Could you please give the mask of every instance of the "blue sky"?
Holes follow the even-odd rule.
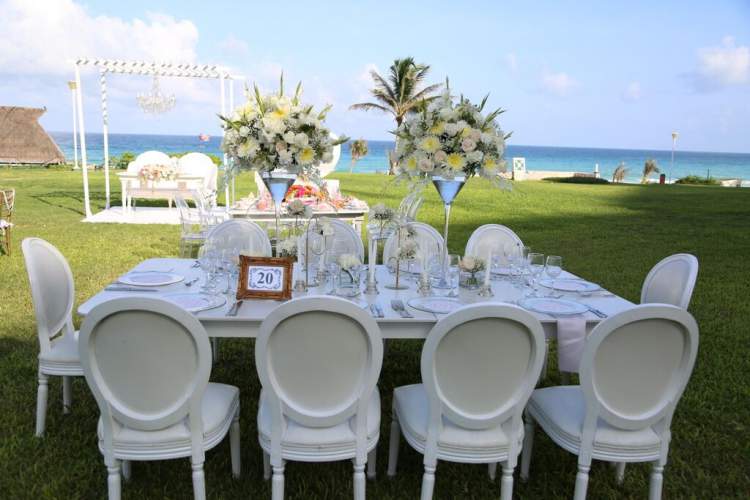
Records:
[[[0,63],[2,104],[47,106],[43,124],[50,130],[72,129],[70,95],[64,83],[73,76],[68,59],[83,55],[124,59],[191,61],[223,64],[270,89],[282,68],[290,82],[302,79],[311,103],[335,105],[328,122],[334,131],[371,139],[387,139],[393,122],[386,116],[346,110],[349,105],[367,98],[369,68],[385,72],[392,59],[409,55],[432,66],[432,79],[439,82],[449,75],[453,89],[477,100],[489,91],[491,105],[508,109],[501,122],[516,144],[539,145],[670,149],[672,129],[680,132],[679,148],[689,150],[750,152],[750,4],[747,0],[650,2],[521,1],[305,2],[146,1],[0,0]],[[109,78],[111,132],[185,133],[217,133],[218,83],[165,79],[161,86],[176,94],[178,103],[174,111],[156,118],[144,116],[134,104],[135,93],[149,89],[148,78],[113,76]],[[101,130],[97,74],[83,72],[87,129]]]

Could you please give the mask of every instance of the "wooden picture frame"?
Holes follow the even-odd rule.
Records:
[[[291,298],[292,290],[293,261],[289,258],[255,257],[240,255],[239,260],[239,281],[237,289],[237,299],[260,299],[287,300]]]

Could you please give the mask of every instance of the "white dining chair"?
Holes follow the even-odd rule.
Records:
[[[39,238],[27,238],[22,241],[22,248],[31,290],[37,326],[37,331],[40,347],[38,358],[38,382],[35,435],[41,437],[45,431],[49,376],[62,376],[63,385],[63,413],[69,413],[72,402],[72,376],[83,376],[78,354],[78,332],[74,330],[72,316],[75,295],[73,277],[69,266],[64,256],[51,244]]]
[[[272,253],[270,240],[265,230],[256,223],[249,220],[239,219],[232,219],[223,222],[210,230],[207,235],[206,239],[216,247],[222,249],[239,249],[250,253],[257,256],[271,256]]]
[[[624,311],[605,320],[595,327],[587,339],[580,368],[580,386],[558,386],[535,390],[528,404],[521,474],[522,479],[528,478],[535,422],[560,447],[578,456],[578,470],[576,478],[574,499],[585,500],[592,459],[617,463],[638,462],[653,462],[648,496],[652,500],[661,498],[664,467],[667,461],[672,417],[692,372],[698,348],[698,327],[693,317],[685,310],[675,306],[662,304],[646,304]]]
[[[424,455],[424,473],[422,483],[421,500],[432,499],[438,460],[465,463],[488,463],[492,476],[496,463],[502,463],[501,499],[508,500],[512,498],[513,472],[521,449],[524,427],[522,417],[523,409],[540,376],[544,354],[544,333],[541,323],[530,313],[516,306],[495,304],[476,304],[461,309],[442,318],[430,331],[423,347],[421,361],[422,384],[404,386],[394,389],[388,472],[389,477],[396,474],[400,437],[402,433],[411,447]]]
[[[327,242],[327,262],[335,262],[341,254],[352,254],[358,257],[362,263],[364,260],[364,245],[361,237],[350,223],[340,220],[330,218],[326,220],[333,226],[334,234]],[[305,233],[299,237],[298,244],[298,256],[299,262],[304,262],[304,258],[306,250],[305,239]],[[312,235],[317,230],[312,223],[307,229],[308,233]],[[318,257],[311,255],[311,259],[315,262]],[[312,245],[313,240],[311,235],[310,244]]]
[[[380,425],[380,397],[376,386],[382,363],[383,347],[379,328],[374,319],[355,303],[337,297],[313,296],[290,301],[273,310],[261,324],[255,347],[256,366],[262,386],[258,415],[259,441],[264,453],[264,478],[268,479],[273,468],[272,499],[277,500],[284,498],[284,470],[286,461],[322,462],[352,459],[354,464],[354,499],[365,499],[365,465],[370,479],[375,477],[375,461]]]
[[[443,250],[443,238],[437,230],[428,224],[420,222],[411,222],[410,224],[415,232],[415,238],[419,246],[420,252],[427,252],[428,255],[440,255]],[[384,245],[383,256],[383,261],[387,266],[394,255],[395,257],[398,246],[398,236],[395,232],[389,236]]]
[[[641,303],[662,303],[674,305],[686,309],[689,305],[696,282],[699,266],[697,258],[690,254],[675,254],[662,260],[653,267],[648,274],[643,284],[641,295]]]
[[[174,199],[179,215],[181,227],[181,231],[179,247],[179,256],[182,258],[190,258],[194,256],[194,248],[203,244],[206,237],[206,232],[203,226],[202,221],[198,214],[192,212],[186,201],[181,194],[176,194]]]
[[[465,248],[465,255],[470,255],[484,257],[490,250],[496,255],[503,256],[507,245],[522,246],[523,244],[520,238],[509,228],[503,225],[495,224],[485,224],[476,229],[469,238]]]
[[[194,499],[206,499],[204,472],[205,452],[216,447],[229,432],[233,476],[240,477],[240,462],[239,389],[233,386],[209,382],[211,367],[211,354],[207,333],[195,316],[176,305],[162,299],[147,297],[122,297],[105,302],[94,308],[85,319],[80,331],[79,352],[84,374],[101,412],[97,428],[98,441],[108,473],[108,492],[110,500],[119,500],[121,495],[121,468],[126,481],[130,474],[130,461],[150,461],[190,457],[191,462]]]

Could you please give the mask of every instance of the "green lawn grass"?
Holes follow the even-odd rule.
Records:
[[[701,327],[701,343],[695,371],[672,424],[672,443],[665,477],[664,498],[713,498],[746,497],[750,491],[750,381],[749,343],[750,285],[746,260],[750,258],[750,190],[684,186],[570,185],[534,182],[517,184],[512,192],[494,190],[481,180],[472,180],[456,201],[452,216],[450,251],[461,253],[472,230],[483,223],[507,224],[535,251],[563,255],[565,267],[637,303],[641,284],[650,267],[669,254],[688,251],[699,258],[701,269],[690,309]],[[98,411],[83,379],[75,379],[73,413],[62,416],[60,379],[51,379],[46,438],[33,437],[38,347],[32,305],[20,249],[21,238],[38,235],[56,245],[69,260],[75,277],[77,305],[144,258],[176,255],[179,235],[178,226],[83,224],[80,173],[1,169],[0,186],[17,188],[13,255],[0,257],[0,498],[105,498],[106,476],[95,433]],[[209,498],[270,498],[270,484],[263,481],[255,420],[259,387],[253,363],[253,341],[225,340],[211,379],[241,387],[243,478],[232,480],[227,441],[207,454],[206,475]],[[418,498],[421,481],[421,457],[403,441],[398,476],[391,480],[385,476],[392,388],[419,381],[420,341],[391,342],[380,378],[383,411],[377,480],[367,484],[369,498]],[[529,484],[516,481],[514,493],[521,498],[571,498],[574,486],[577,460],[538,432]],[[192,493],[188,460],[134,463],[132,481],[123,485],[124,498],[188,498]],[[286,498],[351,498],[351,466],[344,464],[289,464],[286,470]],[[435,498],[498,498],[500,482],[490,483],[484,466],[439,463]],[[624,485],[615,485],[613,468],[596,462],[590,475],[589,498],[646,498],[649,465],[629,464]],[[337,174],[343,191],[373,203],[381,200],[395,207],[407,190],[392,186],[386,176]],[[430,187],[418,218],[442,229],[442,205]],[[103,208],[103,174],[91,174],[93,210]],[[237,192],[249,191],[250,176],[244,175]],[[553,369],[544,385],[560,382]],[[119,203],[119,191],[112,202]]]

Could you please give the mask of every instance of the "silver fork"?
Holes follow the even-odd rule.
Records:
[[[413,316],[406,308],[402,300],[398,299],[392,299],[391,302],[391,306],[393,310],[399,313],[402,318],[413,318]]]

